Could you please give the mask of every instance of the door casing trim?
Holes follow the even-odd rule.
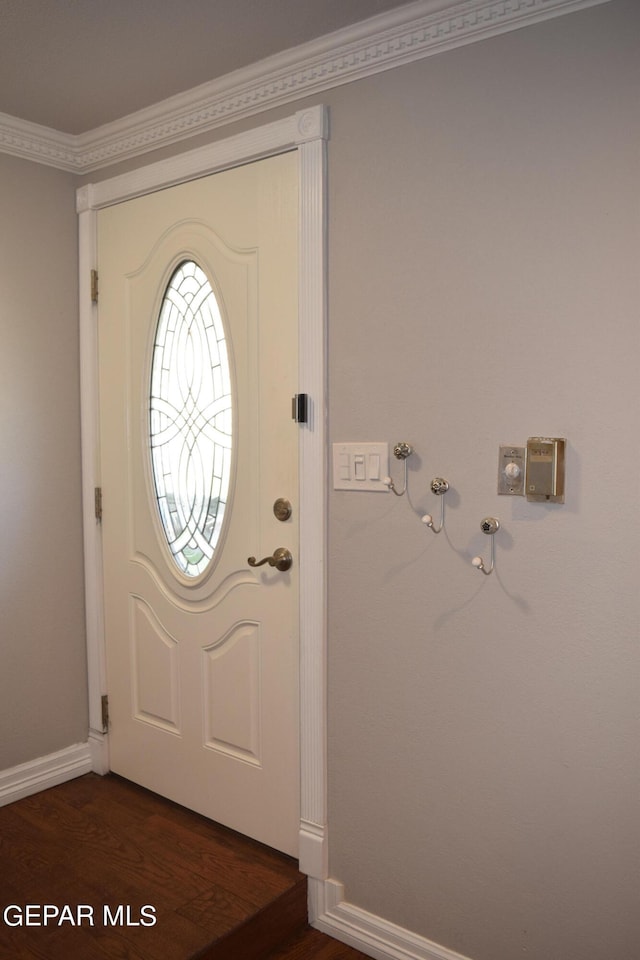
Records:
[[[97,211],[111,205],[245,163],[288,151],[297,150],[299,179],[299,389],[310,398],[308,423],[299,426],[300,526],[300,794],[301,810],[299,855],[301,871],[318,880],[328,877],[326,772],[326,521],[327,517],[326,406],[327,219],[326,214],[326,144],[328,137],[328,109],[319,105],[249,131],[103,181],[85,185],[77,190],[76,206],[79,217],[80,370],[84,548],[89,709],[89,735],[94,771],[103,774],[109,770],[108,737],[102,726],[102,696],[107,693],[101,527],[95,516],[95,488],[100,486],[98,383],[97,306],[91,299],[91,270],[97,269]]]

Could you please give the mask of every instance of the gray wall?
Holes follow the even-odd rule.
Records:
[[[77,232],[73,176],[0,154],[0,331],[0,443],[3,455],[0,476],[0,513],[3,533],[0,566],[0,645],[3,653],[0,674],[0,771],[87,739],[87,708],[81,516],[77,283]]]
[[[417,450],[411,462],[409,500],[386,495],[332,492],[330,499],[330,705],[330,874],[345,883],[346,900],[477,960],[603,960],[636,960],[640,953],[638,921],[638,499],[637,388],[640,218],[638,209],[640,8],[630,0],[614,2],[476,44],[331,91],[321,98],[331,106],[329,375],[331,440],[409,440]],[[567,503],[550,507],[496,497],[497,446],[539,434],[568,437]],[[75,331],[66,354],[52,364],[47,350],[36,365],[55,377],[60,406],[54,431],[67,434],[51,465],[71,472],[72,497],[65,483],[55,486],[58,511],[74,514],[78,467]],[[41,686],[31,675],[51,646],[51,617],[38,624],[15,630],[23,697],[37,702]],[[79,536],[64,551],[69,567],[52,615],[58,637],[74,632],[65,622],[78,607]],[[484,577],[470,566],[475,553],[489,551],[478,524],[487,513],[501,518],[495,575]],[[420,522],[421,513],[438,509],[427,487],[436,474],[449,478],[446,533],[436,538]],[[38,458],[53,415],[44,399],[15,435]],[[42,520],[34,489],[18,527],[27,543]],[[35,338],[56,301],[49,296],[35,312],[19,306]],[[216,138],[292,111],[288,107],[215,133]],[[42,172],[51,179],[47,195],[62,201],[64,176]],[[81,673],[82,653],[69,647],[67,670]],[[56,213],[64,238],[72,231],[68,206]],[[42,615],[11,601],[14,621]],[[24,280],[21,297],[38,305],[40,293]],[[54,253],[72,270],[70,250]],[[35,371],[27,380],[42,393]]]
[[[411,441],[410,502],[390,496],[336,492],[331,497],[330,602],[330,872],[345,883],[347,900],[477,960],[596,960],[640,957],[638,842],[638,623],[638,412],[640,8],[615,2],[422,62],[341,90],[332,109],[330,390],[332,439]],[[546,506],[496,496],[498,444],[542,434],[569,438],[566,504]],[[475,553],[490,554],[478,524],[486,514],[500,517],[496,574],[485,578],[469,564]],[[445,535],[435,536],[420,523],[421,513],[439,511],[428,485],[435,475],[449,478]]]

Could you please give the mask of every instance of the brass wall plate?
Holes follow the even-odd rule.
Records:
[[[530,437],[527,441],[526,470],[525,485],[527,500],[535,502],[545,502],[564,503],[565,469],[565,452],[566,442],[565,438]]]

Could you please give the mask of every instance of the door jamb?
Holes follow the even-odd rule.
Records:
[[[101,527],[95,515],[95,489],[100,486],[98,384],[97,305],[91,300],[91,271],[97,268],[97,211],[110,205],[245,163],[296,149],[299,174],[299,390],[309,395],[308,422],[300,425],[299,450],[300,503],[300,795],[301,809],[299,853],[300,870],[318,881],[328,877],[326,780],[326,512],[327,490],[326,439],[326,325],[327,293],[326,142],[328,138],[328,110],[321,104],[261,127],[78,189],[75,197],[79,221],[80,366],[84,544],[89,715],[89,741],[94,772],[103,774],[109,770],[108,735],[102,724],[102,698],[106,691],[102,548]]]

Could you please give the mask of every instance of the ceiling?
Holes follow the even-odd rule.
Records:
[[[407,0],[0,0],[0,112],[71,134],[80,134],[282,51],[403,4]]]

